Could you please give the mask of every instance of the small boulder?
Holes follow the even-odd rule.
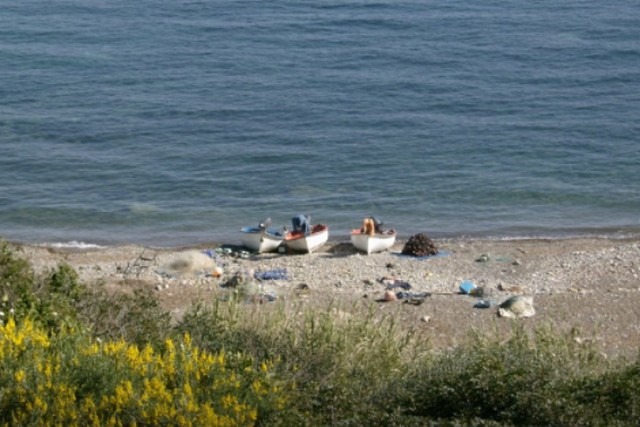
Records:
[[[510,297],[499,305],[497,312],[499,317],[512,318],[530,317],[536,314],[533,304],[533,296],[523,296],[517,295]]]

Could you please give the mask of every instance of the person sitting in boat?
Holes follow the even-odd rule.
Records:
[[[361,234],[366,234],[371,236],[374,235],[375,231],[375,227],[373,223],[370,218],[366,218],[363,220],[363,224],[361,230],[360,229]]]
[[[308,215],[299,214],[292,218],[293,232],[300,232],[308,235],[311,231],[310,216]]]
[[[384,233],[382,228],[383,222],[374,217],[368,217],[363,220],[363,226],[361,229],[361,233],[370,235],[371,236],[377,233]]]

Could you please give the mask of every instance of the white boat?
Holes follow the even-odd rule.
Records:
[[[389,230],[381,232],[378,232],[371,234],[366,233],[359,229],[351,231],[351,241],[354,247],[359,250],[368,254],[379,252],[389,249],[394,245],[396,238],[396,234],[395,230]]]
[[[270,223],[270,219],[268,219],[257,226],[251,227],[245,227],[241,228],[242,236],[241,240],[243,245],[253,251],[258,253],[275,251],[280,246],[284,239],[283,233],[274,229],[267,228]]]
[[[305,252],[310,253],[324,244],[328,241],[328,226],[324,224],[317,224],[312,226],[309,234],[299,230],[290,231],[285,234],[284,241],[287,247],[292,250],[298,252]]]

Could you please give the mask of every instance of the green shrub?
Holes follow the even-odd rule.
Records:
[[[245,351],[257,358],[271,358],[279,361],[277,372],[285,382],[296,387],[298,397],[289,413],[288,423],[304,425],[360,424],[379,421],[396,413],[398,408],[391,406],[388,386],[393,378],[400,377],[417,355],[415,337],[410,331],[401,331],[392,317],[377,319],[370,308],[349,307],[357,314],[349,315],[333,304],[323,311],[304,309],[281,302],[266,306],[247,305],[233,301],[222,303],[218,301],[209,307],[199,305],[186,314],[178,328],[179,333],[188,331],[196,344],[209,351]]]
[[[0,248],[0,291],[2,295],[2,313],[10,314],[18,321],[27,316],[40,323],[49,329],[56,330],[64,324],[68,325],[77,324],[77,313],[76,306],[81,300],[86,291],[86,287],[79,283],[77,274],[70,265],[62,264],[42,277],[36,277],[32,271],[30,265],[25,260],[17,258],[6,243],[1,243]]]
[[[111,296],[99,287],[86,294],[84,299],[77,306],[79,316],[95,337],[105,340],[114,340],[123,339],[127,342],[141,346],[149,344],[157,349],[171,333],[171,316],[161,305],[149,289],[145,288],[137,288],[131,293],[117,293]]]
[[[433,359],[430,363],[418,367],[405,386],[410,397],[405,402],[413,414],[436,419],[489,420],[508,424],[527,425],[573,425],[584,409],[573,393],[587,376],[592,377],[604,373],[608,365],[593,347],[577,344],[572,333],[564,335],[555,332],[549,327],[538,328],[533,337],[529,337],[521,324],[514,324],[511,337],[506,340],[477,333],[471,337],[469,343]]]
[[[34,276],[32,271],[28,262],[22,259],[17,258],[6,242],[0,242],[0,290],[2,301],[2,311],[5,315],[13,314],[15,318],[20,319],[30,312],[37,309],[39,301],[34,292]]]
[[[36,277],[32,271],[28,262],[15,256],[7,243],[1,243],[0,248],[0,291],[2,295],[1,311],[6,315],[12,315],[18,322],[27,316],[46,327],[49,331],[56,331],[63,325],[89,329],[95,336],[105,340],[116,340],[121,338],[138,345],[152,344],[157,346],[162,344],[171,331],[170,314],[163,309],[149,289],[137,287],[132,294],[124,293],[109,295],[99,285],[90,289],[84,284],[80,283],[78,275],[74,269],[66,264],[61,264],[51,271],[41,277]]]
[[[631,364],[619,366],[615,369],[609,370],[602,375],[584,378],[580,381],[576,381],[573,387],[567,391],[576,401],[582,409],[580,413],[584,419],[602,420],[602,425],[640,425],[640,358]]]
[[[287,405],[288,397],[280,382],[270,373],[274,366],[267,361],[257,364],[250,357],[243,354],[209,353],[194,347],[188,335],[181,337],[180,341],[166,340],[161,351],[156,351],[149,346],[143,348],[121,341],[94,342],[80,331],[63,328],[53,335],[26,316],[19,325],[11,317],[0,328],[0,419],[12,425],[169,425],[246,426],[255,425],[264,411],[279,411]]]

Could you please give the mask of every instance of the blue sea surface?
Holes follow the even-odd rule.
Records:
[[[38,243],[75,241],[104,244],[136,243],[163,246],[238,241],[240,228],[271,216],[274,226],[285,226],[296,213],[309,213],[313,222],[329,223],[332,238],[344,238],[368,215],[378,216],[403,237],[422,231],[434,237],[556,237],[589,235],[640,236],[640,3],[631,0],[507,1],[451,2],[414,1],[190,0],[161,1],[11,0],[0,5],[0,235],[8,240]]]

